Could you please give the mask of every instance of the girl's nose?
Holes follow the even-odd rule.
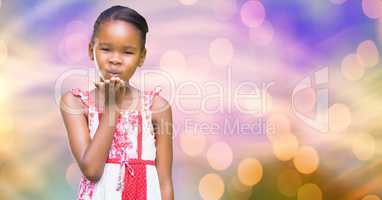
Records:
[[[120,64],[122,62],[118,55],[115,54],[109,58],[109,62],[112,64]]]

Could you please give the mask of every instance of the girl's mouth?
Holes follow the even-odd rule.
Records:
[[[111,77],[116,77],[120,76],[120,73],[114,72],[107,72],[107,74]]]

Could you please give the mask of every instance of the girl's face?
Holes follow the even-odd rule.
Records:
[[[120,20],[112,20],[101,23],[93,44],[89,44],[89,54],[91,59],[95,61],[99,71],[103,79],[109,79],[114,76],[117,76],[126,81],[130,79],[134,73],[137,67],[142,65],[145,59],[146,51],[142,44],[140,32],[134,25]]]

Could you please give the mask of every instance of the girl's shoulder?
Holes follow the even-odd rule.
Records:
[[[148,95],[149,102],[148,102],[150,110],[155,114],[156,113],[171,112],[171,106],[169,102],[165,98],[160,95],[160,93],[162,90],[163,89],[159,86],[156,86],[155,88],[147,92],[146,95]]]
[[[154,102],[158,101],[158,98],[163,98],[160,95],[161,90],[162,92],[162,88],[159,86],[158,86],[154,87],[154,88],[150,90],[146,90],[144,91],[144,95],[146,99],[146,106],[147,106],[151,109],[152,105],[153,107]]]
[[[61,96],[60,101],[60,109],[61,109],[69,113],[74,114],[87,113],[87,109],[85,109],[89,107],[89,92],[82,90],[78,88],[74,88],[68,91],[67,91]]]
[[[94,89],[90,91],[86,90],[83,90],[79,88],[74,88],[69,91],[74,97],[75,97],[80,100],[80,101],[84,106],[88,107],[92,105],[92,100],[91,96],[93,96],[95,91]]]

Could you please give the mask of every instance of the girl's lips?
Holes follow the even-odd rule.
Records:
[[[120,75],[120,73],[116,73],[108,72],[109,75],[113,77],[114,76],[115,77]]]

